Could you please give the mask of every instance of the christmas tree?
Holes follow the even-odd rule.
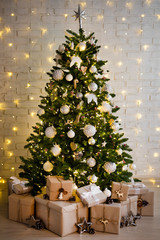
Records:
[[[41,101],[39,112],[37,113],[42,123],[37,123],[33,128],[33,132],[27,140],[28,144],[24,147],[29,149],[31,156],[26,159],[21,157],[23,163],[19,168],[24,170],[18,174],[29,181],[29,185],[34,187],[32,193],[34,195],[40,192],[42,188],[46,185],[46,175],[53,175],[62,176],[66,179],[72,179],[78,187],[92,183],[96,183],[103,190],[106,188],[111,188],[111,182],[115,181],[119,182],[124,181],[129,182],[132,174],[128,169],[129,165],[131,169],[135,167],[130,153],[131,149],[126,142],[128,139],[124,137],[124,133],[122,133],[118,118],[115,114],[119,109],[113,102],[115,95],[111,87],[108,83],[110,79],[104,77],[104,71],[102,68],[108,61],[97,60],[97,54],[100,48],[98,45],[93,32],[87,37],[82,27],[82,18],[84,18],[84,11],[80,11],[80,6],[75,14],[76,19],[79,19],[80,25],[78,34],[70,30],[67,30],[66,42],[59,46],[55,59],[55,63],[51,70],[48,74],[50,79],[45,88],[46,96],[41,96]]]

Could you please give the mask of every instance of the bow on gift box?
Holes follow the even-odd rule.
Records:
[[[30,183],[27,181],[22,181],[17,178],[18,177],[11,176],[10,178],[12,181],[12,188],[13,190],[13,186],[17,184],[19,184],[23,187],[25,188],[27,183]]]
[[[68,192],[63,189],[65,188],[60,188],[59,191],[58,199],[61,199],[59,200],[63,199],[63,193],[65,196]]]
[[[81,194],[81,198],[84,199],[93,198],[98,204],[99,200],[95,195],[99,193],[101,193],[101,191],[99,187],[99,186],[94,185],[90,185],[89,188],[85,188],[86,192],[84,192]]]

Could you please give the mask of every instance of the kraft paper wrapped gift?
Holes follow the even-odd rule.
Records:
[[[92,226],[96,231],[119,234],[120,228],[121,210],[121,205],[118,203],[112,203],[111,205],[107,204],[99,204],[95,206],[91,207],[91,218]]]
[[[47,179],[47,181],[46,192],[49,197],[49,200],[69,200],[69,199],[72,195],[72,190],[73,182],[69,180],[65,180],[61,177],[52,176],[48,176]]]
[[[9,201],[9,219],[13,220],[18,222],[27,223],[26,219],[33,215],[34,215],[34,206],[35,200],[34,202],[34,197],[28,194],[24,195],[19,195],[12,193],[14,194],[9,195],[8,199]]]
[[[138,200],[137,209],[139,214],[143,216],[154,216],[154,192],[150,190],[146,193],[138,195]],[[144,200],[148,202],[148,205],[144,206],[142,206],[142,201]]]
[[[117,199],[122,201],[123,199],[123,201],[127,200],[128,196],[128,194],[129,186],[127,184],[120,182],[112,182],[112,193],[111,198],[113,199]]]
[[[43,199],[43,195],[37,195],[39,196],[35,196],[35,201],[36,205],[35,210],[36,208],[36,217],[37,219],[41,219],[47,229],[48,229],[49,223],[49,207],[48,209],[49,200],[45,199]]]
[[[49,201],[48,205],[49,209],[49,225],[48,229],[53,232],[57,234],[62,237],[77,231],[76,223],[79,223],[84,218],[88,219],[88,208],[83,206],[83,205],[81,202],[77,203],[72,203],[65,201]]]
[[[131,195],[135,195],[147,193],[149,190],[143,183],[139,182],[135,183],[131,184],[133,183],[128,184],[129,188],[128,194]]]
[[[100,189],[96,184],[91,184],[86,186],[85,186],[77,189],[77,194],[80,198],[84,205],[88,205],[86,206],[91,207],[95,205],[100,203],[104,203],[105,202],[107,197],[106,196]]]
[[[138,196],[129,196],[126,201],[122,201],[120,202],[121,206],[121,217],[126,217],[131,210],[133,214],[133,215],[137,215],[137,204]]]
[[[28,183],[28,181],[23,181],[15,177],[10,177],[9,181],[8,182],[8,195],[13,194],[11,193],[22,194],[31,192],[32,188],[33,187],[26,186],[26,183]]]

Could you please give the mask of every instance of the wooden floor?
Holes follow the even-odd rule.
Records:
[[[0,189],[0,239],[3,240],[55,240],[59,239],[64,240],[62,239],[69,240],[105,240],[103,239],[113,240],[160,240],[160,189],[148,183],[149,188],[155,192],[155,217],[143,217],[139,220],[137,220],[137,227],[127,227],[120,229],[120,233],[119,235],[104,233],[97,232],[93,235],[85,233],[81,235],[77,233],[74,233],[68,236],[62,238],[51,232],[47,230],[36,230],[32,228],[28,228],[26,225],[12,221],[8,219],[7,186],[7,184],[1,184]]]

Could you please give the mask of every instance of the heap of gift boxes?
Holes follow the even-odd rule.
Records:
[[[111,197],[112,201],[108,201],[106,196],[95,183],[77,189],[73,188],[73,182],[69,180],[65,180],[61,177],[55,176],[48,176],[47,179],[46,190],[46,194],[42,194],[34,197],[30,194],[31,188],[26,186],[26,182],[13,177],[9,181],[9,219],[19,222],[27,224],[27,220],[32,216],[42,221],[46,229],[51,231],[60,236],[65,236],[77,231],[77,226],[79,223],[83,223],[83,218],[92,223],[92,227],[95,231],[119,234],[120,232],[120,227],[121,219],[127,217],[130,211],[134,217],[138,214],[142,216],[154,216],[154,192],[148,189],[142,182],[134,183],[112,182]]]

